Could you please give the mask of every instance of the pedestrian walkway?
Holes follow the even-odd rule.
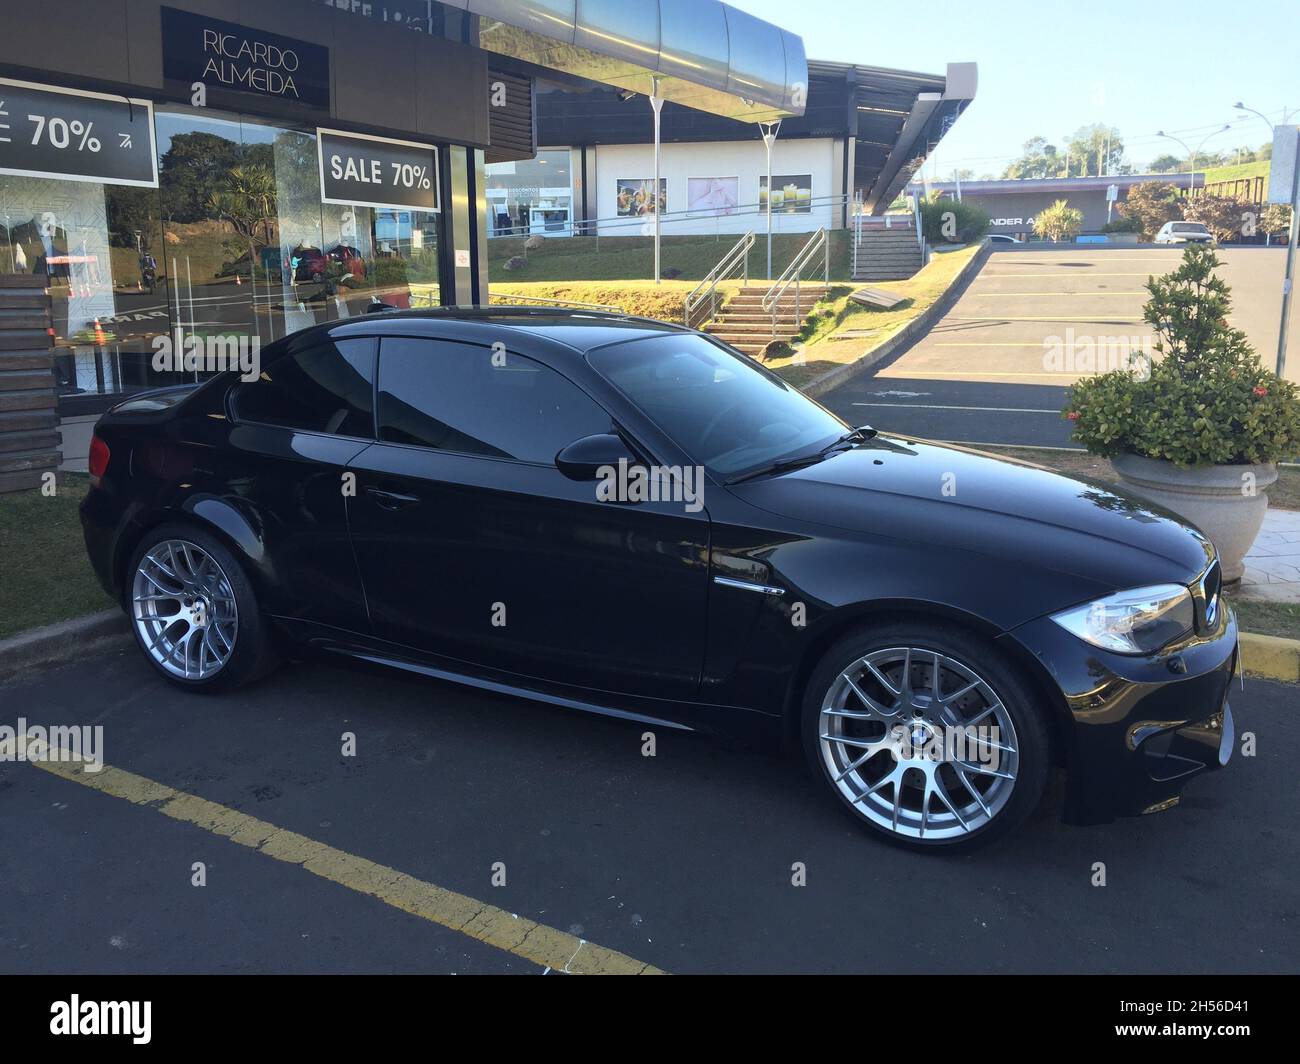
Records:
[[[1300,511],[1269,508],[1260,533],[1245,559],[1246,567],[1241,586],[1241,597],[1284,602],[1300,602]]]

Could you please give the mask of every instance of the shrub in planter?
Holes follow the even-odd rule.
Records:
[[[955,243],[968,243],[984,236],[988,229],[990,218],[988,212],[978,205],[968,201],[963,202],[950,199],[935,198],[921,203],[923,236],[930,244]]]
[[[1300,396],[1294,383],[1279,379],[1263,367],[1243,332],[1226,324],[1231,304],[1229,287],[1213,272],[1221,263],[1211,247],[1189,244],[1176,271],[1148,281],[1144,319],[1157,332],[1156,358],[1135,368],[1115,370],[1077,383],[1066,402],[1065,415],[1074,421],[1074,439],[1092,453],[1110,457],[1121,478],[1138,493],[1159,502],[1201,527],[1220,551],[1224,580],[1240,579],[1245,554],[1258,532],[1268,503],[1266,488],[1276,480],[1276,463],[1300,455]]]

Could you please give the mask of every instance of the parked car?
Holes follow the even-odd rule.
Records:
[[[1238,663],[1236,618],[1219,596],[1219,567],[1212,543],[1177,517],[1119,492],[971,451],[852,427],[744,355],[699,332],[622,315],[495,307],[379,314],[315,327],[266,346],[256,380],[223,373],[195,388],[164,390],[124,401],[99,420],[90,449],[91,488],[81,508],[87,550],[98,578],[128,614],[143,656],[161,677],[185,691],[228,691],[267,673],[287,647],[355,658],[548,703],[671,727],[800,740],[820,788],[858,823],[888,841],[923,849],[961,850],[1009,832],[1039,804],[1050,765],[1067,768],[1065,819],[1086,824],[1173,805],[1189,777],[1227,762],[1234,739],[1228,687]]]
[[[1178,244],[1195,242],[1202,243],[1213,243],[1215,239],[1212,233],[1203,223],[1182,221],[1171,221],[1165,223],[1157,233],[1154,239],[1154,243],[1161,244]]]
[[[988,239],[992,244],[996,245],[1000,244],[1005,245],[1020,245],[1024,242],[1010,235],[1000,234],[989,234]]]

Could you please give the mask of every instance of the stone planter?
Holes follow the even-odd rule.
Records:
[[[1190,467],[1125,453],[1110,460],[1125,485],[1135,493],[1161,505],[1186,519],[1208,536],[1218,550],[1224,583],[1239,581],[1244,571],[1244,557],[1260,531],[1268,505],[1267,489],[1277,480],[1277,467],[1272,464],[1240,464]]]

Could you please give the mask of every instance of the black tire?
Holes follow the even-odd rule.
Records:
[[[1051,757],[1047,727],[1029,684],[1019,669],[989,640],[954,624],[916,619],[863,626],[837,641],[825,654],[809,678],[801,708],[801,738],[809,766],[827,794],[853,821],[876,837],[906,849],[931,853],[956,854],[982,847],[1014,830],[1039,806],[1046,783]],[[922,651],[914,668],[925,668],[925,652],[937,652],[980,677],[1005,708],[1015,732],[1018,762],[1009,793],[990,819],[957,837],[925,839],[898,833],[872,820],[860,804],[841,791],[828,762],[834,756],[827,752],[821,738],[823,702],[844,671],[868,654],[906,646]],[[919,803],[933,810],[936,800],[926,795]],[[892,764],[900,764],[897,757],[887,752],[872,756],[893,759]],[[898,792],[891,783],[885,792],[896,797]],[[958,793],[975,800],[974,794],[959,788]]]
[[[256,680],[274,670],[281,661],[270,625],[260,610],[255,592],[239,559],[215,536],[197,527],[181,524],[168,524],[151,530],[137,546],[124,577],[124,599],[136,641],[147,661],[168,682],[183,690],[196,693],[213,693],[229,691]],[[156,660],[144,640],[140,625],[135,622],[136,614],[132,593],[136,573],[148,552],[157,545],[170,540],[181,541],[198,547],[214,561],[224,575],[234,596],[238,619],[233,648],[223,665],[212,675],[202,678],[184,678],[171,672]]]

